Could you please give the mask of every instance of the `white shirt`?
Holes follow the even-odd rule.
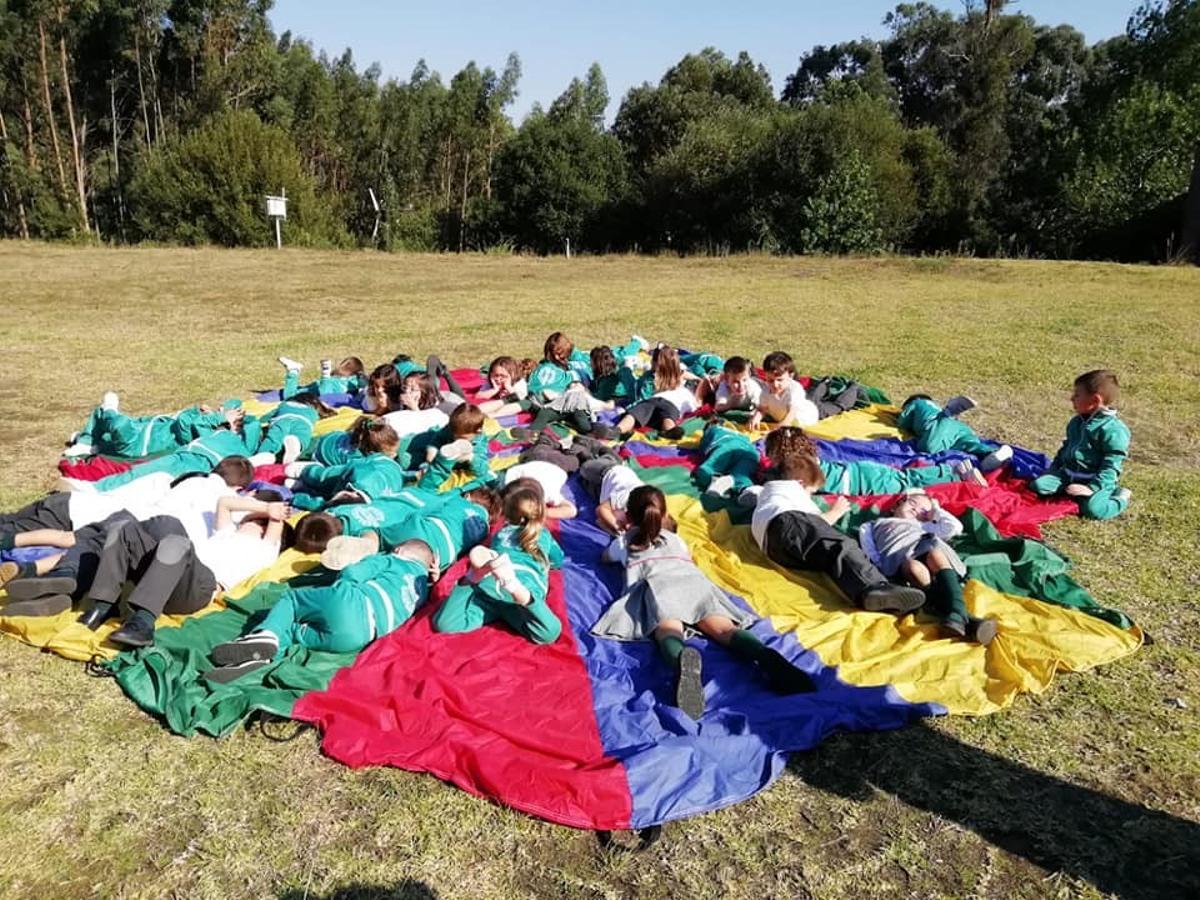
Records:
[[[149,512],[168,493],[175,476],[165,472],[160,472],[135,479],[108,492],[86,491],[73,491],[68,499],[68,513],[73,529],[77,530],[91,524],[102,521],[112,514],[124,510],[130,512],[135,518],[142,520],[153,514]]]
[[[271,565],[279,555],[280,547],[279,542],[270,542],[246,533],[238,532],[235,526],[231,525],[194,544],[196,555],[200,562],[212,572],[219,586],[228,589]]]
[[[777,516],[786,512],[799,512],[821,516],[821,511],[812,498],[808,490],[797,481],[788,478],[769,482],[758,493],[758,501],[753,513],[751,524],[752,535],[761,549],[766,553],[766,535],[769,524]]]
[[[752,379],[747,382],[746,391],[736,399],[731,393],[728,385],[724,380],[718,385],[715,398],[715,404],[718,408],[734,410],[752,410],[757,409],[761,401],[763,393],[763,386],[757,381]]]
[[[564,470],[550,462],[535,460],[513,466],[505,471],[505,485],[510,484],[521,477],[529,478],[535,481],[542,487],[545,503],[550,506],[563,505],[567,501],[562,492],[568,477]]]
[[[599,496],[599,503],[608,502],[614,510],[623,511],[627,509],[629,495],[635,489],[643,485],[642,481],[632,469],[624,465],[615,465],[608,469],[603,476]]]
[[[180,521],[189,539],[196,545],[208,539],[212,533],[213,523],[218,502],[223,497],[236,495],[236,491],[228,486],[219,475],[210,474],[206,476],[196,476],[186,479],[166,494],[160,502],[150,509],[147,518],[154,516],[170,516]]]
[[[779,396],[763,386],[759,407],[765,416],[776,422],[786,425],[805,426],[817,423],[819,419],[819,412],[815,404],[808,400],[803,386],[798,381],[792,381]]]
[[[696,395],[691,388],[682,385],[674,389],[658,392],[654,396],[663,398],[675,406],[681,416],[685,416],[695,411],[698,407]]]
[[[394,429],[400,437],[421,433],[446,426],[449,421],[449,416],[439,408],[435,407],[427,410],[401,410],[385,414],[382,419]],[[458,403],[464,402],[459,398]]]

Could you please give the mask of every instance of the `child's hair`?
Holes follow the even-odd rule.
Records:
[[[300,519],[295,527],[293,547],[303,553],[322,553],[331,539],[343,533],[343,522],[331,514],[323,512],[311,512]]]
[[[393,457],[399,448],[400,440],[399,436],[393,427],[382,420],[362,415],[349,430],[350,445],[364,454],[381,453]]]
[[[897,510],[912,498],[917,497],[923,497],[930,500],[933,504],[933,500],[925,490],[918,488],[910,488],[901,493],[888,508],[888,514],[898,511]]]
[[[739,377],[747,373],[750,368],[750,363],[746,358],[739,356],[735,356],[728,359],[725,363],[723,369],[724,373],[735,377]]]
[[[499,356],[492,361],[488,367],[488,376],[490,381],[491,374],[495,369],[500,369],[507,373],[513,382],[517,382],[524,377],[521,372],[521,367],[517,360],[510,356]]]
[[[223,458],[217,463],[213,470],[213,474],[220,476],[230,488],[241,488],[250,484],[253,479],[254,467],[250,460],[244,456],[236,455]]]
[[[603,345],[593,348],[590,352],[590,362],[593,374],[593,378],[597,379],[609,376],[615,373],[618,368],[616,357],[611,347],[607,345]]]
[[[529,357],[525,357],[520,360],[518,364],[520,372],[521,379],[527,379],[538,365],[537,361]]]
[[[483,485],[464,492],[463,497],[467,500],[481,506],[487,510],[489,525],[493,525],[503,512],[500,494],[494,489]]]
[[[901,406],[902,410],[908,406],[908,405],[917,400],[927,400],[932,402],[932,398],[927,394],[919,393],[911,395],[905,399]]]
[[[328,418],[336,414],[334,410],[323,402],[318,394],[313,392],[305,392],[296,395],[290,399],[292,402],[311,407],[318,413],[319,418]]]
[[[413,363],[412,357],[409,354],[399,353],[393,358],[392,363],[397,370],[403,365]]]
[[[574,348],[573,342],[562,332],[554,332],[545,340],[543,359],[565,369],[568,368],[568,360]]]
[[[354,356],[350,356],[341,360],[332,370],[332,374],[345,377],[347,376],[362,375],[365,371],[365,366],[360,358]]]
[[[520,529],[517,538],[518,544],[524,552],[544,565],[549,563],[537,540],[544,526],[545,512],[544,494],[541,485],[532,478],[518,478],[506,486],[504,494],[503,512],[507,521]]]
[[[787,353],[783,351],[775,351],[770,353],[764,358],[763,365],[763,369],[766,373],[774,375],[788,374],[795,375],[795,367],[792,357]]]
[[[485,419],[484,413],[475,404],[464,402],[457,407],[451,414],[449,418],[449,429],[456,439],[472,436],[482,431]]]
[[[251,495],[253,499],[261,502],[270,503],[284,502],[284,498],[282,493],[276,490],[270,489],[258,489]]]
[[[816,447],[811,440],[800,428],[787,426],[776,429],[768,435],[765,444],[765,451],[768,458],[774,466],[778,467],[781,477],[798,481],[809,489],[816,489],[824,485],[824,476],[820,468]]]
[[[678,352],[674,347],[660,346],[654,351],[652,365],[655,390],[659,392],[676,389],[683,383],[683,369]]]
[[[646,549],[657,540],[669,519],[665,495],[659,488],[651,485],[643,485],[634,489],[629,496],[626,513],[631,527],[631,538],[628,546],[630,550],[638,551]]]
[[[1089,394],[1099,394],[1105,406],[1112,406],[1119,400],[1119,383],[1117,375],[1112,370],[1098,369],[1084,373],[1076,378],[1074,384],[1082,388]]]
[[[390,397],[393,387],[399,389],[401,381],[398,371],[392,363],[386,363],[378,366],[372,371],[368,378],[368,386],[371,391],[375,390],[382,385]]]
[[[403,378],[394,397],[389,392],[389,406],[401,406],[400,396],[411,380],[419,385],[420,394],[418,402],[418,409],[423,410],[434,408],[439,404],[441,397],[439,391],[423,373],[413,372]]]

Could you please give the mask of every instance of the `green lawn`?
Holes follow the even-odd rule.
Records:
[[[1158,642],[1097,672],[1064,676],[1047,692],[988,719],[941,719],[898,733],[837,737],[794,762],[774,787],[737,807],[670,826],[659,846],[639,856],[601,854],[594,838],[496,807],[425,776],[386,769],[353,772],[320,756],[311,733],[281,745],[248,731],[221,741],[175,738],[127,701],[112,681],[89,679],[79,665],[0,639],[0,897],[171,896],[651,897],[1076,896],[1183,896],[1200,892],[1200,402],[1200,270],[1064,263],[929,260],[522,258],[249,251],[76,249],[0,243],[0,508],[16,507],[50,489],[61,443],[110,387],[129,411],[159,411],[276,385],[281,352],[307,362],[354,353],[372,365],[402,351],[418,356],[435,351],[453,365],[480,364],[499,352],[537,356],[546,333],[562,328],[584,347],[637,333],[727,353],[789,349],[804,372],[846,372],[899,398],[919,390],[941,397],[968,390],[982,405],[971,421],[983,434],[1054,452],[1071,412],[1067,398],[1074,374],[1102,365],[1116,369],[1125,385],[1121,409],[1135,436],[1125,480],[1135,498],[1126,516],[1106,524],[1067,520],[1048,527],[1048,540],[1076,561],[1076,575],[1102,603],[1126,609]]]

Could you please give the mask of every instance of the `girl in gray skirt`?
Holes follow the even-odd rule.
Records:
[[[630,492],[627,510],[629,529],[614,540],[604,553],[604,561],[625,565],[627,588],[593,627],[594,635],[624,641],[655,639],[663,657],[675,671],[675,704],[696,721],[704,714],[704,698],[699,651],[684,644],[685,634],[699,631],[762,670],[773,690],[787,695],[815,690],[812,679],[776,651],[764,646],[746,627],[756,618],[736,605],[695,566],[685,542],[674,533],[663,491],[645,484]]]

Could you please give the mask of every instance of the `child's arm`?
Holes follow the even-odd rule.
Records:
[[[628,555],[624,535],[615,538],[611,541],[602,553],[602,561],[608,563],[623,565],[628,561]]]
[[[282,522],[286,520],[290,512],[288,504],[281,502],[269,502],[258,500],[252,497],[228,496],[219,499],[214,520],[214,532],[231,526],[233,513],[238,512],[264,513],[268,515],[273,525],[279,524],[277,535],[282,532]],[[271,532],[268,527],[268,537]]]
[[[835,525],[853,506],[845,496],[837,496],[826,511],[820,515],[825,521],[831,525]]]
[[[597,524],[613,535],[620,535],[623,530],[619,523],[614,510],[610,502],[606,501],[599,504],[596,508],[596,512]]]
[[[922,523],[923,530],[935,535],[943,540],[948,541],[961,534],[963,530],[963,526],[960,520],[938,505],[932,510],[931,518]]]
[[[545,530],[546,537],[548,538],[547,557],[551,569],[559,569],[563,565],[565,557],[562,548],[549,532]]]
[[[578,513],[577,507],[569,501],[564,500],[560,503],[546,506],[546,514],[548,518],[559,519],[571,519],[576,517]]]
[[[1098,447],[1103,455],[1096,474],[1087,485],[1096,492],[1116,489],[1128,453],[1129,443],[1129,434],[1127,428],[1115,429],[1111,428],[1104,431]]]

